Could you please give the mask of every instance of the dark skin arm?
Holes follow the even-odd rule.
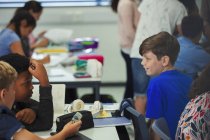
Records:
[[[49,84],[49,82],[46,70],[44,66],[40,63],[35,60],[31,60],[31,65],[28,70],[33,76],[39,80],[40,84],[40,88],[39,92],[40,94],[40,98],[39,102],[37,102],[33,100],[30,100],[24,105],[28,107],[24,109],[17,113],[18,116],[28,130],[33,131],[49,130],[52,126],[53,122],[53,105],[51,91],[51,87]]]

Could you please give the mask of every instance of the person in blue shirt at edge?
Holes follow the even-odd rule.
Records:
[[[24,128],[24,126],[19,122],[15,116],[10,110],[12,107],[16,97],[15,83],[16,84],[15,80],[19,78],[19,77],[16,71],[12,66],[5,62],[1,61],[0,62],[0,125],[0,139],[3,140],[31,140],[43,140],[43,139]],[[70,122],[65,125],[63,129],[58,133],[51,137],[47,138],[49,140],[64,140],[66,137],[74,135],[79,129],[81,125],[81,121],[77,121],[74,123]],[[36,71],[36,67],[35,70],[29,67],[29,71]],[[34,64],[37,66],[37,63],[31,62]]]
[[[199,41],[201,38],[202,33],[203,29],[203,22],[202,18],[198,15],[190,15],[192,16],[187,16],[183,18],[181,25],[183,36],[181,36],[177,38],[180,45],[180,52],[178,56],[177,60],[175,63],[175,67],[179,70],[190,76],[194,79],[196,78],[198,73],[202,71],[202,70],[210,61],[210,54],[206,51],[204,49],[199,43]]]
[[[146,74],[152,77],[149,84],[147,91],[146,118],[150,118],[152,121],[161,117],[163,117],[166,119],[170,132],[171,139],[175,139],[175,134],[178,122],[181,114],[185,106],[189,100],[188,97],[188,93],[191,86],[192,79],[189,77],[176,70],[173,66],[175,62],[178,55],[180,49],[179,44],[176,38],[167,32],[161,32],[148,38],[144,40],[140,47],[139,52],[143,57],[142,64],[146,72]],[[153,136],[151,132],[152,138],[158,138],[158,136],[154,135]]]

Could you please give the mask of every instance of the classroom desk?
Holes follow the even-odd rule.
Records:
[[[83,134],[84,135],[93,140],[119,140],[119,138],[115,127],[104,127],[102,128],[92,128],[84,130],[79,131],[79,133]],[[52,130],[39,132],[35,132],[35,134],[43,138],[46,138],[50,136],[50,132],[54,132],[55,128],[54,130],[55,127],[53,127]]]
[[[129,139],[127,131],[125,127],[127,125],[131,125],[132,123],[130,120],[126,119],[126,121],[118,122],[120,121],[115,120],[114,122],[107,119],[105,124],[105,120],[101,119],[103,121],[101,122],[93,120],[94,122],[94,126],[96,127],[80,131],[78,132],[89,138],[93,140],[119,140],[119,136],[121,138]],[[55,132],[56,128],[56,122],[55,124],[56,119],[54,119],[54,123],[52,128],[51,130],[39,132],[35,132],[35,134],[44,138],[45,138],[49,137],[51,132]],[[120,104],[118,103],[112,103],[114,104],[108,103],[103,103],[103,106],[104,110],[110,111],[114,111],[118,109]],[[64,110],[64,114],[69,113],[68,110],[71,106],[71,104],[65,104]],[[85,104],[84,109],[85,110],[90,110],[90,109],[93,104]],[[125,117],[122,117],[123,120],[125,120]],[[58,115],[59,116],[62,114]],[[73,140],[75,140],[74,138]]]
[[[100,92],[101,78],[75,78],[73,75],[74,70],[69,66],[65,67],[61,66],[61,65],[63,62],[72,63],[68,61],[71,61],[75,59],[69,56],[76,56],[80,54],[88,54],[95,53],[95,49],[89,49],[83,50],[79,52],[70,53],[67,51],[67,47],[66,45],[62,46],[63,45],[59,45],[56,47],[57,46],[45,48],[40,48],[36,49],[33,53],[32,58],[37,59],[42,59],[44,56],[49,55],[50,55],[50,63],[45,65],[45,67],[47,71],[50,84],[65,84],[67,88],[71,88],[88,87],[93,88],[93,92],[95,96],[95,100],[100,100]],[[38,80],[34,78],[33,78],[32,82],[35,84],[38,84]]]
[[[108,127],[97,127],[79,131],[79,133],[83,134],[84,135],[93,140],[117,140],[119,139],[118,132],[115,126],[110,126]],[[48,131],[36,132],[35,134],[40,136],[44,138],[49,137],[51,132],[55,132],[56,125],[54,119],[54,123],[52,129]],[[111,104],[107,103],[108,104],[104,103],[103,106],[105,110],[115,110],[119,108],[119,103],[115,103]],[[65,104],[64,110],[64,114],[68,113],[67,111],[71,104]],[[85,110],[89,110],[90,108],[93,104],[85,104],[84,109]]]
[[[65,84],[67,88],[68,87],[74,88],[85,87],[89,87],[93,88],[93,92],[95,95],[95,99],[98,100],[100,99],[100,90],[101,78],[75,78],[73,75],[73,73],[70,67],[64,67],[60,65],[56,65],[58,66],[48,67],[46,67],[47,72],[48,74],[49,82],[52,84]],[[32,79],[33,83],[36,84],[38,83],[38,80],[34,78]]]

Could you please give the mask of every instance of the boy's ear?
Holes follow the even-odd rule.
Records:
[[[170,58],[167,56],[163,56],[161,59],[162,63],[162,67],[163,65],[164,67],[169,65],[170,61]]]
[[[6,89],[2,89],[1,91],[0,89],[0,98],[1,100],[4,99],[6,93]]]

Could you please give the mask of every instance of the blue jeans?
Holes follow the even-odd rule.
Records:
[[[132,58],[132,66],[133,78],[134,96],[146,96],[148,84],[149,84],[150,77],[146,75],[146,74],[145,70],[141,64],[142,59],[138,58]]]

